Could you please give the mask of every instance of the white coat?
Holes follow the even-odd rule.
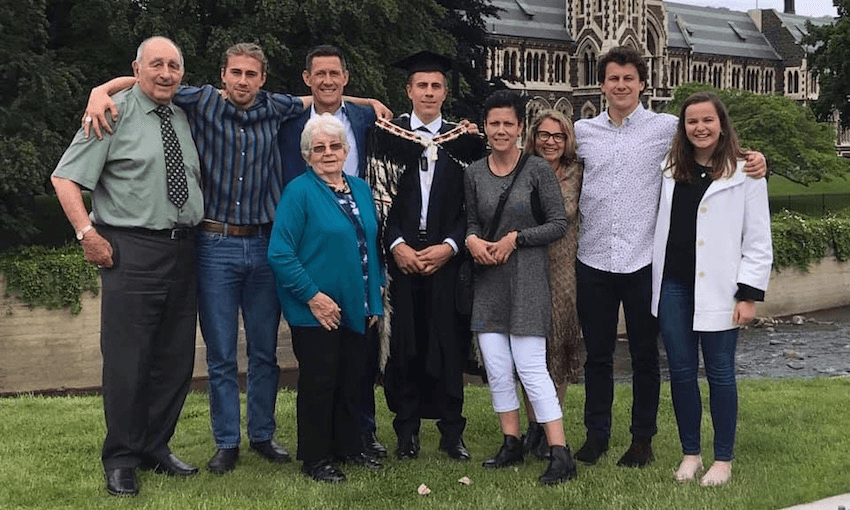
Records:
[[[722,331],[737,328],[732,319],[739,282],[761,290],[767,290],[772,261],[772,244],[766,179],[752,179],[743,172],[744,161],[739,161],[736,170],[731,176],[712,181],[699,205],[696,222],[696,256],[693,331]],[[653,272],[651,312],[657,317],[675,183],[670,170],[664,170],[659,208],[654,237],[652,271]]]

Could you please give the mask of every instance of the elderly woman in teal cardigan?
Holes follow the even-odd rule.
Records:
[[[293,349],[299,364],[298,393],[297,397],[298,459],[303,461],[302,471],[319,482],[342,482],[346,477],[336,464],[347,462],[378,470],[382,465],[362,452],[357,416],[362,372],[365,366],[365,331],[382,313],[381,288],[384,278],[377,242],[377,216],[371,192],[364,180],[343,174],[343,166],[349,150],[343,125],[331,115],[323,114],[308,121],[301,135],[301,152],[311,169],[289,183],[283,192],[277,211],[268,254],[275,276],[283,314],[291,329]]]

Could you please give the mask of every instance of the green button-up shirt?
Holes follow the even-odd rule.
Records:
[[[188,199],[182,207],[176,207],[167,197],[166,167],[159,116],[153,111],[158,105],[144,94],[137,84],[131,89],[115,95],[113,99],[121,114],[118,121],[113,127],[113,134],[105,134],[102,142],[93,136],[86,140],[81,128],[53,172],[54,176],[70,180],[92,191],[92,212],[90,216],[93,223],[122,227],[139,227],[158,230],[197,225],[203,219],[203,204],[199,158],[184,111],[172,104],[168,105],[174,113],[172,123],[180,143],[189,191]]]

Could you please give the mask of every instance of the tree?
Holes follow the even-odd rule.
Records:
[[[742,147],[760,151],[769,159],[771,172],[803,185],[821,180],[845,177],[850,169],[850,164],[835,152],[835,129],[831,123],[818,122],[810,109],[780,95],[761,95],[739,90],[720,90],[703,83],[687,83],[676,88],[673,99],[667,108],[668,112],[678,115],[684,100],[697,91],[708,90],[716,93],[727,106]]]
[[[809,33],[802,39],[802,43],[813,48],[808,55],[809,66],[819,80],[820,88],[819,97],[812,107],[820,121],[832,121],[834,111],[839,113],[840,125],[844,128],[850,128],[850,0],[832,0],[840,16],[834,24],[817,27],[808,21],[806,27]]]
[[[7,239],[27,239],[36,233],[31,221],[30,204],[33,195],[47,193],[47,177],[55,166],[78,124],[77,119],[72,126],[68,119],[78,115],[81,74],[76,68],[57,62],[48,48],[49,39],[45,0],[7,0],[0,9],[0,83],[0,237]]]

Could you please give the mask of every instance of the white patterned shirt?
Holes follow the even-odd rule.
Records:
[[[579,157],[584,160],[584,174],[579,204],[581,219],[577,258],[583,263],[598,270],[623,274],[633,273],[651,263],[653,240],[662,179],[661,166],[677,128],[677,117],[667,114],[656,114],[639,105],[618,127],[610,120],[607,111],[592,119],[579,120],[575,125]]]

